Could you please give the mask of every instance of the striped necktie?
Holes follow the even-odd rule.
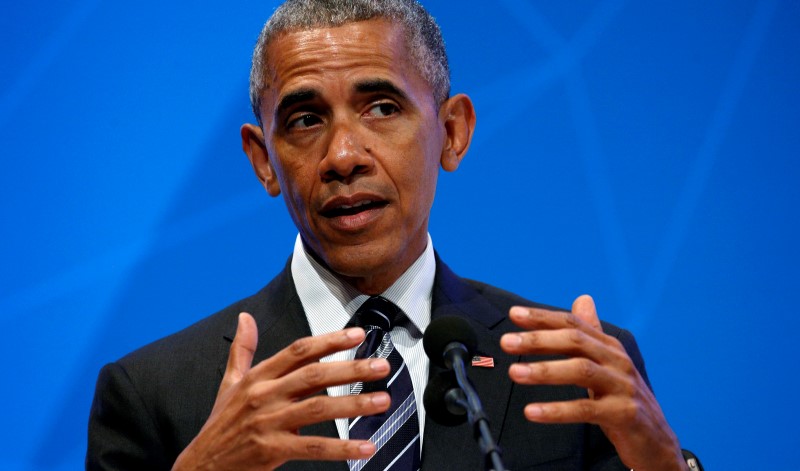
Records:
[[[385,413],[369,416],[360,416],[349,420],[349,438],[354,439],[368,439],[376,445],[377,451],[370,459],[348,460],[350,471],[417,471],[420,467],[420,452],[419,421],[411,377],[400,353],[395,349],[390,336],[391,330],[402,313],[396,305],[380,296],[375,296],[368,299],[358,310],[349,324],[362,327],[366,330],[366,338],[357,349],[355,359],[386,358],[391,366],[391,373],[384,379],[378,381],[365,383],[359,382],[351,385],[350,394],[359,394],[363,392],[388,391],[391,397],[391,406]]]

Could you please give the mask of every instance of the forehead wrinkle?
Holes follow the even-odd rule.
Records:
[[[399,40],[405,48],[405,42],[390,22],[386,33],[376,38],[374,33],[360,29],[360,25],[367,22],[357,22],[335,27],[319,27],[285,32],[271,41],[268,47],[270,51],[268,55],[276,59],[270,66],[273,83],[278,77],[278,70],[282,69],[290,75],[304,75],[305,72],[326,69],[333,71],[351,68],[378,61],[391,66],[396,59],[388,51],[395,49]],[[366,43],[370,43],[374,37],[376,44],[368,50],[364,49]],[[337,34],[344,29],[348,30],[348,34]]]
[[[296,91],[307,89],[315,90],[317,95],[304,97],[310,100],[323,99],[327,92],[326,78],[335,78],[337,83],[347,88],[340,91],[350,94],[357,93],[382,92],[409,99],[411,94],[406,88],[410,74],[424,80],[416,66],[409,61],[407,44],[398,28],[390,23],[388,30],[376,38],[373,31],[364,31],[358,22],[331,28],[316,28],[286,32],[273,39],[268,46],[270,60],[265,66],[267,78],[266,85],[271,91],[275,105],[269,116],[278,116],[288,105],[297,104],[299,97],[288,97]],[[359,83],[345,86],[347,75]],[[346,35],[336,34],[337,30],[349,30]],[[284,95],[280,91],[296,89]],[[386,20],[370,20],[367,24]]]

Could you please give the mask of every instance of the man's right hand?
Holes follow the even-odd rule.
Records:
[[[388,375],[390,368],[387,360],[379,359],[321,363],[318,359],[335,352],[352,348],[361,343],[365,336],[363,329],[353,328],[316,337],[307,337],[298,340],[272,357],[252,366],[258,338],[256,323],[250,314],[241,312],[226,368],[214,406],[208,420],[197,436],[179,456],[172,470],[273,469],[290,460],[342,460],[367,458],[375,452],[375,446],[367,441],[305,436],[297,434],[300,427],[338,418],[377,414],[388,409],[390,398],[385,392],[344,396],[336,398],[315,394],[330,386],[380,379]]]

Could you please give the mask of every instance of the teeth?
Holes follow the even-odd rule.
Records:
[[[341,209],[349,209],[361,206],[372,203],[372,201],[370,200],[365,200],[352,205],[342,205],[338,207]]]

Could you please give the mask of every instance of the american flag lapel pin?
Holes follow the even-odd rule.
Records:
[[[494,368],[494,359],[491,357],[476,355],[472,357],[471,364],[474,367]]]

